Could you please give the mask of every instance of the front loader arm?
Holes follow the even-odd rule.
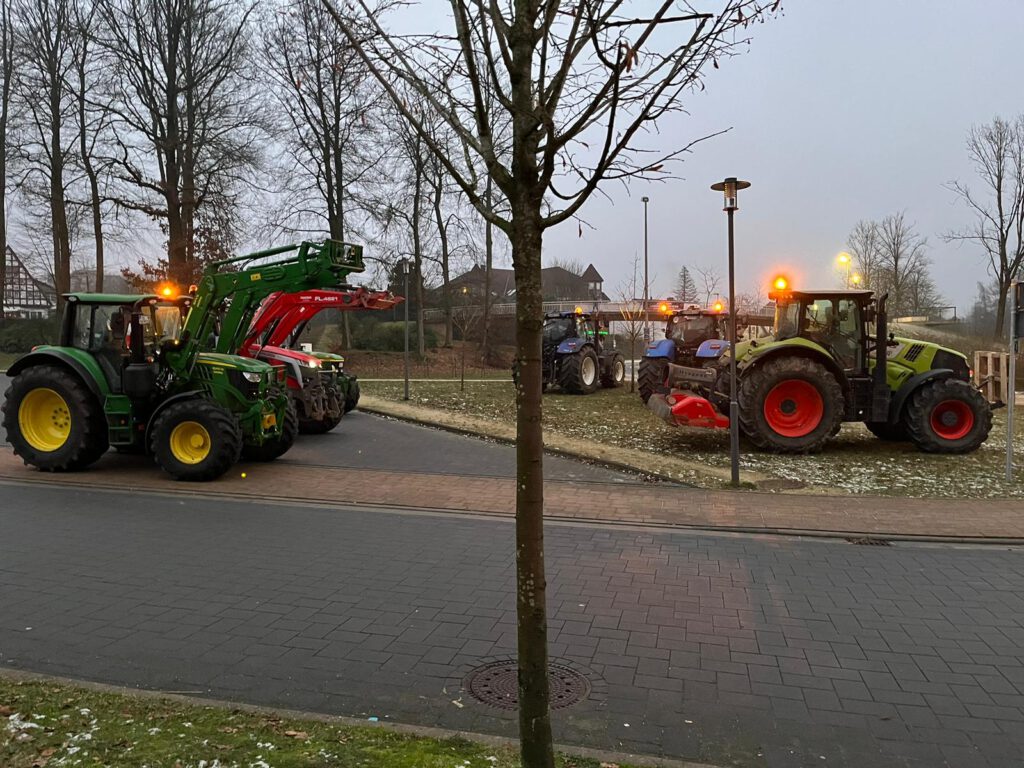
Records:
[[[174,363],[176,367],[190,369],[200,351],[205,349],[231,354],[237,350],[261,301],[275,292],[288,293],[316,288],[341,287],[351,273],[364,271],[362,246],[343,243],[336,240],[326,240],[320,243],[306,241],[215,262],[207,266],[197,288],[191,309],[186,319]]]

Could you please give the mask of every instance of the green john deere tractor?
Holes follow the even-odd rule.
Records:
[[[178,480],[211,480],[225,473],[238,459],[244,446],[270,445],[280,440],[287,398],[274,392],[278,372],[265,363],[227,355],[200,354],[198,345],[181,331],[182,313],[188,309],[189,299],[170,301],[155,295],[68,294],[66,298],[58,345],[42,346],[19,358],[7,371],[12,380],[3,405],[3,423],[14,452],[28,464],[46,471],[80,470],[96,462],[111,446],[125,451],[148,451],[162,468]]]
[[[226,472],[240,457],[271,461],[289,449],[297,434],[297,415],[285,391],[285,369],[266,362],[205,349],[215,348],[224,313],[232,293],[242,285],[274,279],[301,263],[302,280],[315,273],[321,281],[339,283],[351,271],[362,268],[362,247],[328,241],[280,248],[208,265],[195,295],[174,300],[155,295],[69,294],[66,299],[59,344],[39,347],[18,359],[7,371],[12,380],[3,405],[3,424],[14,450],[26,463],[50,472],[83,469],[98,460],[109,448],[150,453],[161,467],[178,480],[212,480]],[[267,263],[264,259],[298,249],[297,257]]]
[[[992,423],[991,406],[971,384],[971,372],[965,355],[928,342],[889,335],[884,295],[876,300],[870,291],[798,291],[780,288],[769,296],[777,302],[773,335],[739,344],[736,349],[740,432],[758,448],[779,453],[809,453],[819,451],[845,422],[862,421],[873,434],[885,440],[909,440],[925,453],[965,453],[975,450],[987,439]],[[666,384],[648,400],[648,407],[671,425],[729,428],[729,350],[715,365],[698,368],[670,365]]]

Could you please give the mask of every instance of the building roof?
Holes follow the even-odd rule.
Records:
[[[609,297],[602,292],[596,297],[592,296],[589,287],[590,283],[600,283],[604,280],[591,264],[581,277],[561,267],[549,267],[541,269],[542,291],[544,300],[589,301],[595,300],[608,301]],[[514,269],[491,268],[491,294],[499,298],[507,298],[513,302],[516,290]],[[451,279],[451,286],[470,285],[483,289],[486,273],[485,269],[479,265],[474,265],[469,271]]]
[[[603,283],[603,278],[594,266],[590,264],[580,277],[589,283],[592,282]]]

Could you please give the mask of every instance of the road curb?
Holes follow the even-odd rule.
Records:
[[[516,749],[519,743],[517,739],[480,733],[386,721],[374,721],[324,713],[257,705],[241,702],[154,690],[134,688],[92,681],[0,667],[0,677],[17,682],[33,682],[54,683],[77,687],[94,692],[115,694],[146,701],[163,700],[192,706],[209,707],[291,719],[300,719],[359,728],[376,728],[406,735],[437,739],[461,739],[484,745]],[[557,752],[613,764],[626,763],[643,768],[717,768],[713,765],[640,754],[614,752],[563,744],[554,744]]]

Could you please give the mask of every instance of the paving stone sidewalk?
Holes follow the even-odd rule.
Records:
[[[910,499],[863,496],[819,496],[782,493],[711,491],[660,483],[636,484],[555,481],[546,482],[545,509],[549,519],[573,519],[620,523],[674,525],[752,531],[798,531],[885,536],[920,536],[1024,539],[1024,502],[1018,499],[992,500]],[[110,453],[86,473],[44,474],[24,466],[7,448],[0,448],[0,480],[30,481],[97,488],[147,490],[185,494],[196,492],[214,496],[378,505],[506,515],[514,514],[514,480],[509,478],[312,466],[283,462],[241,466],[217,482],[194,486],[171,481],[146,459]]]
[[[1010,548],[903,545],[871,548],[830,540],[639,531],[591,524],[549,524],[547,541],[552,655],[589,676],[594,690],[585,702],[555,714],[557,738],[563,742],[743,766],[1011,766],[1024,761],[1024,552]],[[481,662],[514,653],[513,536],[508,520],[431,514],[273,505],[253,498],[241,502],[8,484],[0,492],[0,664],[35,671],[282,706],[509,735],[515,733],[515,715],[478,704],[459,687],[466,673]]]

